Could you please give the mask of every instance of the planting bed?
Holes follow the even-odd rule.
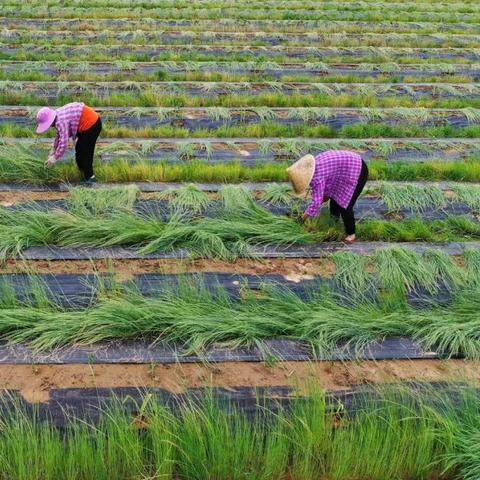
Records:
[[[479,479],[480,234],[480,7],[473,1],[418,2],[275,0],[176,1],[4,0],[0,14],[0,420],[0,480],[140,480],[148,479],[368,480]],[[284,169],[301,155],[330,149],[355,150],[369,163],[370,180],[356,206],[357,242],[345,245],[343,225],[330,218],[326,207],[317,219],[300,219],[307,201],[293,195]],[[80,100],[100,111],[104,125],[94,164],[98,185],[80,188],[72,150],[52,170],[43,167],[53,134],[34,135],[36,111],[44,105],[58,106]]]
[[[296,32],[307,32],[314,38],[326,32],[348,32],[409,33],[413,32],[434,33],[441,32],[469,34],[479,34],[479,28],[476,24],[458,22],[452,23],[393,21],[375,21],[367,22],[363,21],[305,20],[268,20],[234,19],[222,18],[214,20],[184,19],[179,20],[165,19],[156,19],[148,17],[140,20],[130,19],[128,25],[132,31],[153,31],[161,29],[167,31],[185,28],[189,31],[205,31],[252,32],[261,31],[277,33]],[[80,31],[106,31],[123,29],[125,25],[125,19],[110,19],[98,18],[93,22],[88,22],[81,18],[64,19],[60,18],[24,18],[0,17],[0,26],[19,31],[47,29],[51,31],[59,30]]]
[[[246,138],[242,137],[222,138],[145,138],[101,139],[98,144],[98,156],[102,163],[113,163],[121,159],[127,160],[132,164],[144,161],[153,162],[167,161],[171,164],[198,161],[220,164],[228,162],[238,162],[243,165],[252,166],[276,162],[283,167],[285,161],[295,160],[299,156],[313,150],[344,149],[355,149],[374,168],[375,162],[390,163],[391,169],[395,170],[395,162],[408,162],[412,168],[422,162],[440,162],[445,166],[445,162],[455,160],[458,167],[460,160],[467,160],[475,157],[479,151],[479,145],[477,139],[463,138],[436,139],[432,138],[366,139],[321,139],[300,137],[292,138]],[[5,138],[3,142],[7,145],[24,145],[34,150],[36,154],[45,154],[50,147],[51,139],[33,139]],[[414,176],[403,178],[413,180],[418,177]],[[472,180],[464,176],[463,180],[468,181]],[[396,180],[400,178],[390,178]]]
[[[186,62],[176,61],[154,62],[135,62],[122,60],[117,62],[67,61],[58,62],[38,61],[3,61],[2,80],[81,80],[86,79],[99,81],[110,80],[136,79],[154,81],[166,79],[179,80],[186,80],[190,79],[207,80],[214,76],[229,80],[256,81],[284,79],[288,81],[312,81],[317,78],[333,82],[355,79],[385,78],[389,81],[409,79],[446,82],[451,76],[467,82],[478,80],[480,74],[478,63],[472,64],[443,63],[439,64],[420,63],[399,64],[391,62],[381,63],[357,63],[345,64],[318,62],[301,63],[256,62],[237,62],[227,61],[217,62],[199,61]]]

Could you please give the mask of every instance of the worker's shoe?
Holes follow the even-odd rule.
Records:
[[[87,186],[89,185],[93,185],[97,183],[97,180],[94,174],[93,176],[88,179],[84,180],[82,183]]]

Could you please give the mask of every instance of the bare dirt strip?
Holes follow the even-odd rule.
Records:
[[[246,259],[238,259],[232,262],[210,259],[112,259],[90,260],[16,260],[10,259],[0,263],[0,274],[24,273],[39,274],[66,274],[107,273],[113,274],[120,281],[132,279],[135,274],[148,273],[165,274],[200,273],[221,273],[266,275],[270,274],[283,275],[286,280],[297,283],[303,280],[309,280],[316,276],[328,278],[335,274],[336,268],[332,259],[328,258],[302,258]],[[463,267],[465,262],[461,256],[451,256],[458,266]],[[373,266],[367,260],[366,271],[373,272]]]
[[[331,277],[335,271],[335,265],[331,259],[322,258],[320,259],[263,259],[256,260],[240,259],[233,262],[204,259],[189,260],[173,259],[115,260],[108,259],[96,260],[42,261],[22,261],[8,260],[0,264],[0,273],[23,273],[78,274],[95,272],[100,273],[112,273],[121,281],[132,279],[134,274],[145,273],[170,274],[193,273],[204,273],[208,272],[217,273],[254,274],[272,274],[283,275],[285,279],[294,282],[311,279],[315,276]]]
[[[97,364],[93,365],[77,364],[55,365],[0,365],[0,385],[2,389],[18,391],[29,402],[47,402],[50,398],[50,391],[55,389],[78,388],[114,388],[123,387],[146,388],[162,388],[172,393],[182,393],[191,388],[214,387],[232,388],[237,387],[265,387],[282,386],[301,387],[315,381],[325,389],[336,391],[349,388],[355,385],[380,384],[406,381],[447,382],[468,380],[475,383],[480,380],[480,361],[455,360],[402,360],[334,362],[281,362],[268,364],[264,363],[235,362],[208,364],[133,364],[117,365]]]

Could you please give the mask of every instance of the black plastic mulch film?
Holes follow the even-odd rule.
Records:
[[[282,247],[257,247],[252,250],[259,258],[324,258],[335,252],[346,251],[362,255],[370,255],[380,248],[400,246],[410,249],[418,253],[431,249],[440,249],[451,255],[460,255],[469,249],[480,249],[480,241],[470,241],[466,242],[433,243],[415,242],[398,244],[389,242],[361,242],[351,245],[340,242],[329,242],[311,245]],[[32,247],[23,251],[21,257],[26,260],[89,260],[106,259],[184,259],[190,257],[189,252],[185,250],[179,250],[168,252],[161,251],[146,255],[142,255],[132,248],[115,247],[111,248],[83,248],[61,247]]]
[[[469,216],[472,220],[476,218],[473,214],[472,209],[465,204],[457,202],[449,202],[446,206],[440,209],[433,207],[426,208],[422,210],[422,218],[429,220],[443,219],[453,215]],[[381,219],[388,214],[388,207],[382,200],[374,198],[360,198],[355,206],[356,216],[359,219]],[[164,200],[137,200],[134,206],[134,213],[146,215],[163,220],[167,220],[171,215],[171,209],[168,201]],[[56,209],[69,209],[68,200],[61,199],[59,200],[40,200],[18,203],[8,208],[14,210],[22,210],[30,208],[34,208],[38,210],[50,211]],[[277,206],[267,202],[257,202],[263,207],[275,215],[289,215],[292,211],[292,206]],[[212,205],[203,210],[202,214],[207,217],[216,217],[221,207],[221,202],[211,202]],[[404,207],[397,212],[405,218],[418,217],[418,212],[412,210]],[[306,208],[307,202],[303,201],[298,203],[298,208]]]
[[[237,411],[252,420],[258,419],[259,414],[274,413],[280,408],[289,410],[292,405],[292,388],[286,385],[271,387],[188,388],[181,394],[175,394],[160,388],[141,389],[129,387],[107,388],[82,388],[50,389],[49,401],[33,405],[26,401],[17,390],[4,390],[0,403],[0,417],[21,405],[29,415],[33,413],[42,421],[61,429],[68,428],[72,417],[88,421],[91,424],[98,424],[108,404],[121,404],[121,408],[133,418],[141,414],[142,405],[147,395],[175,412],[183,406],[200,405],[205,398],[213,399],[220,408],[226,412]],[[348,414],[353,417],[368,406],[382,405],[382,395],[375,386],[355,385],[338,391],[328,391],[326,395],[327,409],[338,414]],[[426,401],[434,403],[436,399],[428,397],[433,390],[449,397],[455,405],[459,403],[460,393],[450,384],[440,383],[417,383],[401,384],[416,390]],[[296,402],[308,402],[308,397],[296,397]]]

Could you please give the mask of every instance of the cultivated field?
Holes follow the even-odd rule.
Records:
[[[290,0],[150,0],[0,0],[0,388],[4,389],[0,420],[0,480],[252,479],[305,480],[474,480],[480,478],[480,368],[480,5],[473,1]],[[334,222],[325,209],[319,217],[302,222],[306,201],[293,195],[284,170],[302,154],[345,148],[360,153],[369,166],[370,180],[356,207],[358,242],[344,245],[343,225]],[[81,187],[72,152],[50,170],[43,167],[55,132],[36,136],[36,112],[43,106],[59,107],[74,100],[84,102],[101,113],[104,128],[96,150],[95,171],[99,184]]]

